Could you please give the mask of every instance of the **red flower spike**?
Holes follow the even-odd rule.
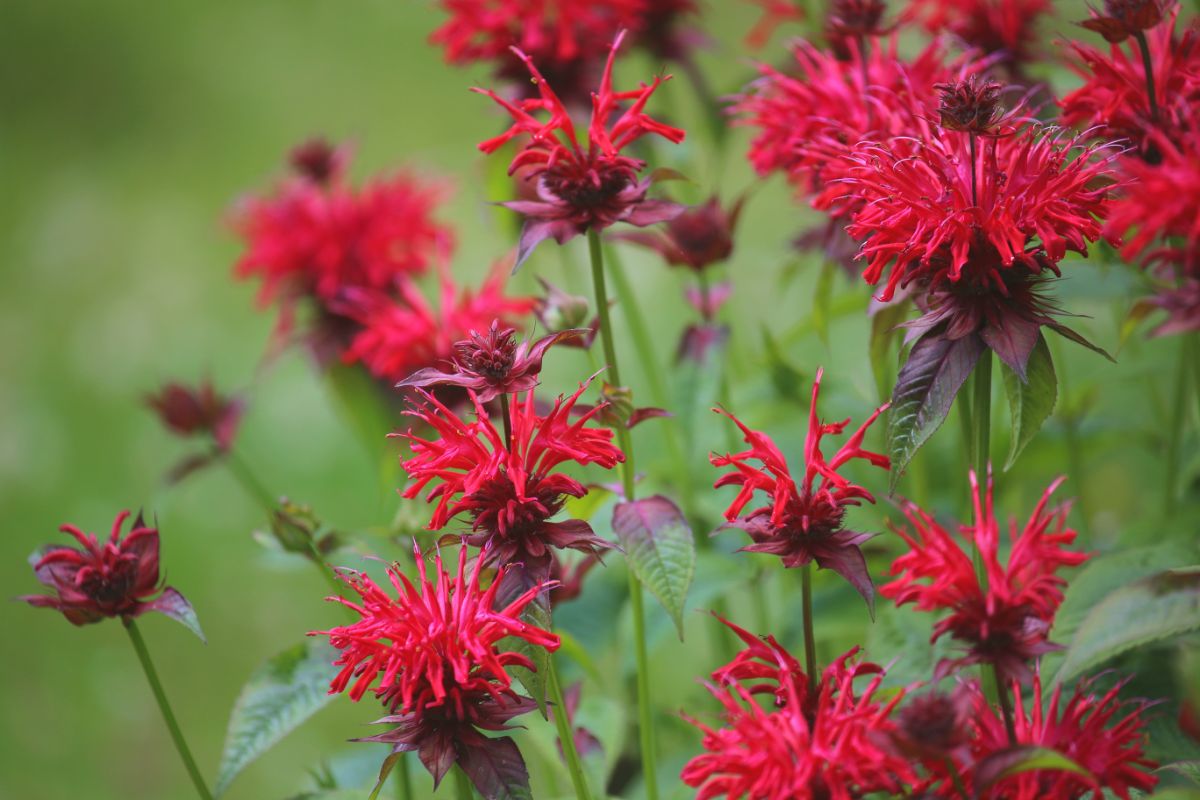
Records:
[[[534,709],[535,702],[514,692],[506,668],[514,665],[536,669],[524,654],[499,649],[500,640],[515,636],[533,646],[555,651],[560,643],[558,636],[522,621],[521,614],[549,585],[535,585],[503,607],[497,607],[496,595],[506,571],[502,568],[486,591],[479,585],[483,559],[477,559],[467,573],[468,552],[465,544],[460,548],[457,572],[452,579],[438,554],[431,582],[420,549],[413,545],[420,579],[415,586],[394,564],[386,571],[396,595],[392,596],[367,575],[347,570],[340,575],[361,599],[356,601],[331,596],[361,617],[354,624],[308,634],[328,636],[331,644],[342,652],[334,664],[343,668],[331,683],[330,694],[345,692],[356,702],[370,690],[392,713],[378,721],[395,727],[387,733],[358,740],[392,743],[394,753],[416,751],[437,785],[454,763],[462,763],[470,775],[469,763],[483,751],[504,741],[487,738],[481,731],[507,731],[510,718]]]
[[[816,414],[822,370],[818,370],[814,383],[804,455],[804,474],[798,485],[785,458],[768,435],[750,429],[728,411],[713,409],[731,419],[741,430],[750,449],[733,455],[709,455],[714,467],[733,467],[733,471],[719,478],[713,486],[737,485],[740,492],[725,512],[728,527],[741,528],[754,542],[741,550],[779,555],[787,568],[801,566],[815,560],[819,567],[832,569],[851,583],[873,609],[873,587],[859,545],[873,535],[842,529],[845,508],[875,499],[866,489],[850,482],[836,471],[852,459],[862,459],[885,470],[891,468],[888,457],[861,448],[867,429],[889,405],[879,406],[828,461],[822,453],[820,443],[823,436],[842,433],[851,420],[822,424]],[[771,504],[738,517],[759,490],[771,497]],[[751,466],[752,459],[761,463],[762,467]]]
[[[1091,17],[1087,20],[1077,23],[1083,27],[1101,34],[1109,43],[1119,43],[1130,37],[1154,27],[1163,20],[1166,7],[1173,4],[1173,0],[1104,0],[1104,13],[1099,13],[1094,9],[1090,9]]]
[[[446,270],[441,275],[438,310],[434,310],[411,281],[400,281],[398,300],[385,293],[365,291],[346,291],[335,305],[336,311],[361,326],[341,355],[345,363],[361,362],[376,376],[393,382],[405,379],[417,371],[453,359],[455,355],[455,344],[477,330],[487,330],[497,319],[504,326],[520,327],[519,320],[534,308],[534,298],[504,295],[505,269],[498,264],[476,293],[457,286]]]
[[[621,232],[613,237],[646,247],[658,253],[669,266],[682,266],[698,272],[709,266],[728,260],[733,250],[733,236],[744,198],[740,198],[727,209],[722,207],[717,197],[713,196],[703,204],[687,208],[656,231]]]
[[[342,179],[346,157],[343,152],[310,143],[291,156],[302,175],[282,183],[272,194],[244,199],[234,211],[232,224],[247,246],[235,269],[239,278],[261,277],[260,304],[283,300],[286,310],[299,297],[312,296],[326,306],[337,300],[346,289],[391,291],[399,277],[423,274],[432,263],[446,260],[453,249],[453,233],[434,219],[435,210],[448,194],[447,187],[404,172],[354,188]]]
[[[1123,703],[1118,696],[1125,682],[1121,682],[1101,695],[1091,694],[1093,681],[1080,681],[1069,699],[1063,702],[1061,685],[1055,687],[1048,706],[1044,706],[1040,675],[1034,675],[1032,710],[1026,711],[1019,684],[1013,683],[1015,716],[1014,725],[1018,746],[1036,746],[1058,751],[1087,770],[1097,783],[1092,784],[1080,775],[1062,771],[1036,771],[1017,774],[995,783],[987,796],[996,800],[1040,800],[1044,798],[1104,798],[1106,790],[1125,800],[1131,798],[1131,790],[1150,792],[1159,781],[1153,770],[1159,765],[1145,756],[1144,749],[1146,738],[1143,715],[1149,704],[1144,701]],[[1004,719],[975,685],[971,719],[974,732],[972,748],[976,763],[1010,747]]]
[[[145,395],[145,404],[153,410],[167,429],[182,437],[208,435],[212,437],[220,450],[225,451],[232,445],[245,405],[243,399],[236,397],[228,397],[218,394],[210,379],[206,379],[195,387],[173,382],[163,385],[156,394]]]
[[[610,470],[625,457],[612,443],[613,431],[587,425],[600,409],[593,409],[571,422],[572,409],[591,382],[589,378],[568,398],[559,397],[545,417],[536,412],[533,391],[510,407],[512,440],[508,447],[478,398],[474,398],[476,422],[468,423],[423,390],[417,390],[426,402],[404,413],[429,425],[438,438],[426,439],[412,432],[394,435],[408,440],[414,456],[400,463],[412,482],[402,495],[412,499],[433,484],[425,499],[438,502],[428,528],[440,531],[458,514],[470,514],[473,531],[464,538],[467,543],[484,548],[485,564],[519,562],[539,581],[549,575],[551,548],[569,548],[592,554],[613,547],[582,520],[549,521],[562,510],[566,497],[583,497],[588,491],[582,483],[554,470],[564,463],[595,464]]]
[[[603,229],[621,221],[641,227],[670,219],[682,211],[682,205],[645,197],[653,177],[638,178],[646,163],[620,153],[624,148],[646,135],[658,135],[674,143],[682,142],[685,132],[656,121],[644,113],[644,106],[666,77],[656,77],[651,84],[626,92],[613,91],[611,73],[624,33],[613,41],[598,92],[592,94],[592,112],[585,149],[581,145],[568,110],[527,54],[514,47],[514,52],[527,65],[541,97],[514,104],[489,90],[472,90],[490,97],[512,115],[514,123],[505,133],[481,143],[478,149],[490,155],[513,138],[528,135],[529,139],[509,166],[509,175],[524,169],[537,179],[537,200],[519,200],[501,203],[526,217],[516,257],[518,268],[537,244],[551,237],[561,244],[591,229]],[[633,101],[614,122],[609,121],[623,101]],[[547,122],[539,121],[532,112],[549,113]]]
[[[948,33],[983,54],[999,59],[1008,69],[1011,76],[1020,79],[1024,72],[1024,67],[1040,55],[1038,29],[1045,19],[1053,13],[1051,0],[914,0],[911,6],[915,16],[919,18],[929,32],[935,34]]]
[[[849,800],[875,792],[898,793],[918,780],[909,764],[883,746],[895,726],[889,717],[905,692],[899,692],[886,704],[873,698],[884,672],[875,664],[852,661],[857,649],[845,653],[825,670],[815,694],[809,694],[808,681],[795,658],[770,637],[764,643],[731,623],[726,622],[750,647],[731,664],[714,672],[708,689],[723,707],[722,727],[713,727],[689,716],[683,717],[702,731],[704,752],[690,760],[680,774],[685,784],[698,789],[697,800],[725,797],[764,800]],[[855,693],[854,682],[862,676],[872,676],[860,693]],[[763,705],[754,699],[757,694],[771,694],[773,702]]]
[[[587,330],[573,329],[553,333],[534,342],[515,343],[516,330],[509,328],[501,328],[499,320],[493,320],[487,335],[483,336],[472,330],[469,338],[456,343],[450,372],[431,367],[419,370],[396,384],[397,388],[426,387],[434,385],[458,386],[474,391],[480,403],[488,403],[499,395],[526,392],[537,386],[543,358],[547,349],[562,340],[586,335]]]
[[[889,574],[899,577],[879,590],[898,605],[914,603],[919,611],[947,610],[951,613],[934,627],[931,643],[946,634],[968,647],[965,657],[945,660],[937,666],[939,677],[963,666],[980,663],[993,664],[1005,681],[1029,678],[1031,660],[1058,647],[1047,639],[1057,610],[1062,602],[1066,579],[1056,574],[1059,568],[1077,566],[1089,558],[1088,554],[1066,550],[1063,546],[1073,542],[1077,533],[1066,526],[1069,503],[1047,511],[1049,497],[1064,479],[1053,481],[1019,532],[1015,520],[1010,527],[1011,548],[1006,566],[999,561],[1000,535],[992,504],[992,483],[990,477],[983,497],[975,474],[970,473],[975,513],[974,523],[959,530],[971,544],[964,547],[928,514],[909,501],[900,506],[912,529],[893,528],[910,549],[894,561]],[[986,571],[986,590],[977,577],[969,551],[978,548]]]
[[[34,555],[31,561],[37,580],[54,591],[54,596],[32,595],[17,598],[37,607],[52,608],[62,613],[72,624],[80,626],[111,618],[133,619],[148,611],[160,612],[184,624],[203,638],[191,606],[178,590],[160,585],[159,562],[159,534],[157,529],[147,526],[139,513],[128,533],[122,536],[121,529],[130,512],[122,510],[115,519],[109,539],[103,542],[73,525],[63,524],[59,530],[77,539],[80,548],[48,546]]]

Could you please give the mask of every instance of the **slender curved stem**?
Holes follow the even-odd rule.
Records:
[[[1135,31],[1134,37],[1137,42],[1142,58],[1147,90],[1149,109],[1152,121],[1157,121],[1159,117],[1156,86],[1154,77],[1152,61],[1148,43],[1144,31]]]
[[[564,695],[552,655],[547,661],[547,682],[554,708],[552,714],[557,731],[559,740],[568,768],[573,786],[578,800],[591,800],[591,795],[579,756],[574,741],[574,737],[567,711]]]
[[[648,800],[657,800],[658,795],[652,709],[650,703],[649,661],[646,647],[643,591],[641,582],[630,568],[628,574],[636,658],[640,739],[643,775]],[[612,381],[616,386],[621,384],[613,337],[604,272],[603,255],[600,239],[596,229],[589,229],[587,235],[596,306],[600,319],[601,340]],[[626,502],[634,500],[634,456],[629,429],[619,423],[615,428],[618,441],[625,455],[625,460],[622,466],[622,481]]]
[[[806,668],[808,675],[810,690],[815,698],[818,689],[818,680],[812,602],[811,573],[811,563],[806,563],[801,568],[802,596],[802,615]]]
[[[212,796],[193,757],[161,684],[149,652],[134,619],[126,617],[123,622],[135,651],[137,655],[175,746],[198,794],[204,800],[212,800]]]
[[[228,467],[247,493],[259,503],[267,514],[271,515],[277,507],[277,499],[255,475],[245,460],[234,449],[229,449],[222,452]]]

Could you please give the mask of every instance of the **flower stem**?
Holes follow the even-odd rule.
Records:
[[[996,695],[1002,710],[1009,744],[1013,746],[1017,746],[1012,700],[1007,687],[1001,682],[998,670],[993,664],[990,669],[995,688]]]
[[[274,512],[277,506],[277,499],[255,475],[245,460],[235,450],[229,449],[224,451],[224,459],[230,470],[246,492],[262,506],[269,516]]]
[[[966,789],[963,783],[962,778],[957,767],[952,758],[946,756],[943,761],[948,774],[950,775],[952,783],[959,796],[964,800],[970,800],[971,796]]]
[[[1157,99],[1157,93],[1154,76],[1151,56],[1148,43],[1144,31],[1139,30],[1134,33],[1142,58],[1147,89],[1147,95],[1151,120],[1157,122],[1159,115]]]
[[[1188,372],[1192,356],[1189,335],[1179,337],[1179,360],[1176,367],[1174,392],[1170,414],[1165,464],[1166,472],[1164,483],[1164,513],[1168,518],[1174,515],[1177,508],[1179,492],[1179,477],[1181,444],[1184,438],[1184,430],[1188,390]]]
[[[512,441],[511,418],[508,394],[503,392],[499,395],[500,399],[501,411],[503,424],[505,448],[511,451],[512,445]]]
[[[461,766],[455,765],[452,770],[454,776],[455,788],[455,793],[457,800],[474,800],[474,792],[469,778]]]
[[[978,171],[977,158],[977,149],[976,134],[970,131],[969,136],[970,159],[971,179],[972,201],[973,206],[978,206],[978,200],[977,175]]]
[[[395,786],[398,800],[411,800],[414,796],[411,781],[411,776],[408,761],[408,756],[406,752],[396,760],[394,769],[395,775],[393,782]]]
[[[801,568],[802,598],[802,615],[806,668],[808,674],[809,686],[814,698],[818,689],[818,683],[812,603],[811,572],[811,563],[806,563]]]
[[[990,458],[990,426],[992,383],[992,353],[989,348],[981,357],[974,370],[972,416],[974,468],[978,481],[987,481]]]
[[[637,668],[637,688],[642,766],[647,800],[657,800],[658,794],[654,747],[653,719],[649,690],[649,664],[645,634],[644,603],[642,584],[630,568],[628,576]],[[593,228],[589,228],[587,235],[596,306],[600,320],[600,333],[606,361],[614,384],[621,385],[613,337],[604,272],[603,255],[599,233]],[[615,428],[619,444],[625,455],[625,460],[622,465],[622,480],[626,502],[634,500],[635,465],[630,430],[619,423]]]
[[[561,747],[566,761],[577,800],[591,800],[591,795],[576,746],[559,677],[554,662],[553,655],[547,658],[547,680],[552,702],[554,706],[552,715],[556,726]]]
[[[168,701],[152,661],[151,657],[134,619],[124,617],[123,622],[161,712],[175,746],[194,785],[198,795],[204,800],[212,800],[212,796],[198,768]]]

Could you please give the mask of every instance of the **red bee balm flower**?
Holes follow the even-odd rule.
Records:
[[[184,437],[206,434],[212,436],[220,450],[228,450],[234,440],[245,404],[240,398],[219,395],[211,381],[205,380],[194,388],[178,383],[167,383],[157,393],[145,396],[146,405],[156,412],[163,424],[172,432]]]
[[[765,643],[733,624],[726,622],[749,646],[734,662],[714,672],[708,689],[723,707],[723,726],[715,728],[689,716],[684,718],[703,732],[703,753],[690,760],[680,774],[685,784],[698,789],[697,800],[723,797],[753,800],[851,800],[877,791],[894,795],[917,780],[907,761],[893,754],[884,743],[895,726],[888,717],[904,693],[899,691],[886,705],[874,700],[883,670],[875,664],[852,661],[858,649],[845,653],[826,669],[814,693],[809,690],[808,681],[795,658],[770,637]],[[854,692],[856,678],[873,676],[861,693]],[[773,695],[766,708],[753,698],[759,694]]]
[[[183,623],[198,634],[199,630],[191,604],[172,587],[163,588],[159,581],[159,532],[154,528],[146,526],[139,513],[127,535],[121,537],[121,528],[131,512],[122,510],[114,521],[109,539],[102,543],[96,537],[68,524],[59,529],[78,540],[83,549],[47,546],[31,560],[37,579],[55,592],[55,596],[34,595],[18,598],[34,606],[59,610],[73,625],[93,624],[107,617],[135,618],[148,611],[160,612]]]
[[[1068,504],[1046,511],[1049,497],[1062,481],[1061,477],[1049,486],[1019,533],[1014,522],[1010,532],[1012,543],[1007,566],[999,563],[1000,530],[993,511],[991,477],[982,500],[974,471],[970,475],[975,511],[974,524],[960,529],[981,555],[986,573],[986,588],[978,581],[970,553],[928,514],[908,501],[900,506],[914,532],[894,528],[911,550],[894,561],[890,574],[900,577],[882,587],[880,592],[900,605],[913,602],[920,611],[949,610],[950,615],[935,626],[931,642],[947,634],[969,647],[966,657],[940,662],[937,673],[941,676],[958,667],[976,663],[993,664],[1005,680],[1029,677],[1031,659],[1058,647],[1047,640],[1057,609],[1062,602],[1066,580],[1055,573],[1062,567],[1078,566],[1090,556],[1062,548],[1075,540],[1076,532],[1066,527]]]
[[[734,455],[710,455],[710,462],[717,467],[731,467],[735,470],[719,478],[713,486],[737,485],[740,492],[725,512],[729,527],[742,528],[754,541],[742,550],[780,555],[785,567],[797,567],[815,560],[819,567],[832,569],[851,583],[873,609],[873,586],[859,545],[873,535],[842,529],[845,509],[864,500],[873,503],[875,499],[865,488],[855,485],[837,473],[838,469],[853,459],[861,459],[886,470],[891,467],[888,457],[861,448],[866,431],[888,404],[879,407],[827,462],[819,445],[823,435],[842,433],[851,420],[821,424],[816,409],[822,372],[818,370],[813,386],[808,429],[804,451],[804,474],[798,486],[783,455],[767,435],[750,429],[728,411],[713,409],[729,417],[741,430],[750,449]],[[738,518],[757,490],[771,496],[771,504]],[[752,459],[761,462],[762,468],[751,466]]]
[[[947,32],[986,55],[994,56],[1008,67],[1009,74],[1019,78],[1024,67],[1038,55],[1038,27],[1053,10],[1050,0],[915,0],[912,5],[913,10],[931,33]]]
[[[516,694],[505,668],[515,666],[536,669],[526,656],[498,648],[500,640],[517,636],[532,646],[556,650],[560,642],[556,635],[521,621],[521,613],[547,586],[536,585],[500,608],[496,600],[504,569],[486,591],[480,587],[481,560],[477,560],[467,576],[468,551],[465,545],[460,549],[457,573],[452,580],[438,555],[435,559],[435,583],[430,581],[421,551],[414,546],[420,586],[415,586],[394,565],[386,571],[397,596],[393,597],[365,574],[347,571],[341,575],[362,599],[358,602],[332,597],[362,617],[356,623],[309,635],[327,635],[332,645],[342,652],[334,665],[343,667],[331,683],[330,694],[348,691],[356,702],[370,689],[393,713],[377,722],[396,726],[387,733],[359,740],[392,744],[394,753],[416,751],[437,785],[454,763],[459,763],[486,797],[494,796],[480,780],[490,773],[481,765],[491,759],[515,760],[524,781],[528,780],[520,754],[511,738],[489,738],[480,731],[502,731],[511,718],[535,708],[534,700]]]
[[[569,112],[529,56],[517,48],[513,50],[529,69],[541,97],[513,104],[489,90],[473,90],[491,97],[514,117],[514,123],[507,132],[479,144],[480,151],[491,154],[516,136],[529,135],[529,140],[510,164],[509,175],[523,169],[537,179],[537,199],[502,203],[525,217],[517,258],[518,267],[540,241],[552,237],[561,244],[593,228],[599,230],[621,221],[641,227],[670,219],[683,211],[683,206],[646,197],[652,178],[639,179],[646,162],[621,154],[622,149],[644,136],[654,133],[678,144],[685,136],[684,131],[653,120],[642,109],[664,78],[656,76],[651,84],[624,93],[612,89],[612,70],[624,33],[613,41],[598,92],[592,94],[592,113],[586,150],[580,144]],[[609,120],[623,101],[634,101],[610,126]],[[531,112],[544,111],[551,117],[543,124]]]
[[[1131,797],[1130,790],[1150,792],[1159,780],[1152,772],[1158,765],[1145,757],[1144,748],[1146,737],[1141,716],[1147,706],[1143,700],[1124,705],[1117,695],[1125,683],[1119,683],[1101,696],[1090,694],[1091,680],[1080,681],[1067,703],[1062,703],[1062,685],[1055,687],[1048,707],[1044,709],[1040,676],[1034,675],[1032,708],[1027,713],[1018,685],[1014,683],[1016,744],[1056,750],[1084,768],[1096,782],[1090,782],[1078,774],[1055,770],[1025,772],[1002,779],[986,795],[997,800],[1041,800],[1045,798],[1101,798],[1109,796],[1103,789],[1125,800]],[[975,686],[972,722],[975,732],[972,750],[977,763],[994,753],[1008,750],[1011,746],[1003,718]]]
[[[683,266],[698,272],[709,266],[726,261],[733,251],[733,236],[744,198],[740,198],[727,208],[722,207],[717,197],[713,196],[703,204],[687,208],[677,216],[667,222],[660,231],[639,231],[620,234],[617,238],[647,247],[659,253],[669,266]]]
[[[470,338],[456,343],[450,373],[431,367],[418,371],[398,383],[397,388],[442,385],[460,386],[474,391],[480,403],[487,403],[499,395],[530,391],[537,385],[543,357],[548,348],[562,339],[585,335],[587,331],[580,329],[569,329],[552,334],[533,342],[515,343],[515,329],[501,327],[498,320],[494,320],[486,337],[471,330]]]
[[[430,426],[439,438],[425,439],[415,433],[391,434],[408,440],[414,455],[400,464],[413,481],[403,494],[413,499],[432,483],[437,482],[426,498],[438,501],[428,529],[441,530],[455,515],[470,513],[473,532],[465,538],[469,544],[485,548],[482,558],[487,564],[519,561],[539,581],[549,575],[551,548],[570,548],[592,554],[612,546],[581,520],[549,521],[562,509],[566,496],[583,497],[588,491],[582,483],[554,470],[563,463],[596,464],[610,470],[625,457],[612,443],[613,431],[586,425],[604,407],[603,403],[571,421],[572,409],[590,383],[590,379],[565,401],[560,395],[546,416],[537,415],[533,391],[510,408],[512,439],[508,447],[476,396],[474,400],[477,419],[470,424],[421,389],[426,404],[404,412]]]

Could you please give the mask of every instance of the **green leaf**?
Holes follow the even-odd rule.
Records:
[[[1143,645],[1200,629],[1200,566],[1170,570],[1138,581],[1114,592],[1089,612],[1074,635],[1054,680],[1056,684],[1070,679],[1120,654]]]
[[[255,671],[243,688],[231,713],[225,745],[214,793],[217,797],[223,794],[241,771],[330,701],[329,685],[338,670],[333,665],[337,652],[324,640],[308,639],[270,659]]]
[[[892,463],[890,491],[894,492],[900,477],[914,455],[943,423],[959,390],[969,375],[984,349],[981,339],[973,335],[954,340],[938,335],[927,334],[917,341],[899,373],[892,397],[888,431],[888,448]]]
[[[762,330],[763,347],[772,384],[780,397],[804,403],[807,399],[804,376],[802,372],[787,361],[778,343],[770,331],[764,326]]]
[[[189,602],[182,594],[172,587],[166,587],[160,596],[146,605],[143,610],[160,612],[183,625],[203,642],[207,643],[199,622],[197,614]]]
[[[813,325],[818,336],[827,349],[830,347],[830,321],[829,312],[831,305],[834,276],[837,268],[832,261],[826,261],[823,266],[815,289],[812,310]]]
[[[619,504],[614,508],[613,527],[625,552],[630,567],[641,582],[655,595],[674,621],[681,640],[683,636],[683,613],[689,588],[695,573],[696,556],[692,532],[679,508],[662,494],[643,499]]]
[[[1074,330],[1058,322],[1051,322],[1046,324],[1065,338],[1083,346],[1103,356],[1111,362],[1116,363],[1116,359],[1103,348],[1093,343],[1081,334]]]
[[[1049,348],[1043,335],[1039,333],[1037,341],[1030,355],[1026,368],[1026,379],[1024,383],[1018,374],[1001,361],[1001,370],[1011,415],[1011,443],[1004,469],[1008,470],[1028,443],[1033,439],[1053,410],[1057,399],[1057,378]]]
[[[548,718],[546,706],[547,682],[550,655],[546,648],[534,645],[519,637],[514,636],[503,640],[502,648],[523,655],[533,663],[534,670],[515,665],[510,668],[510,672],[520,683],[527,693],[536,703],[544,719]],[[508,569],[502,591],[496,598],[496,607],[504,607],[535,585],[535,579],[518,564],[511,564]],[[548,631],[552,630],[552,622],[547,593],[543,593],[532,602],[527,605],[521,616],[523,622]]]
[[[978,763],[974,769],[974,797],[979,798],[987,797],[989,789],[1003,779],[1026,772],[1041,770],[1049,770],[1070,772],[1084,777],[1091,784],[1096,785],[1095,777],[1083,767],[1056,750],[1031,746],[1015,746],[993,753]]]

